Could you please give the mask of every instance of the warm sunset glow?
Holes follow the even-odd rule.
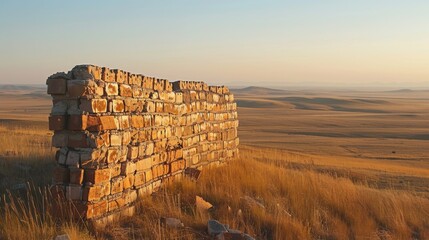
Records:
[[[427,42],[429,38],[429,3],[425,1],[335,1],[172,1],[167,2],[129,1],[125,2],[113,1],[0,1],[0,84],[17,83],[44,83],[46,76],[57,69],[68,69],[77,64],[89,63],[172,79],[204,80],[210,83],[227,84],[231,86],[266,85],[281,87],[330,87],[353,88],[357,87],[374,88],[429,88],[429,46]]]

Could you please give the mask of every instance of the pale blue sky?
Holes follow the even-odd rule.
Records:
[[[171,79],[203,80],[213,84],[225,84],[233,86],[252,85],[314,87],[320,86],[345,87],[379,87],[398,88],[429,87],[429,1],[369,0],[350,1],[342,0],[310,1],[306,0],[294,1],[202,1],[34,1],[0,0],[0,84],[11,83],[44,83],[47,76],[55,72],[69,70],[76,64],[88,63],[122,69],[147,75]]]

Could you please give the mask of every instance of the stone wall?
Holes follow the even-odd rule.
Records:
[[[216,165],[237,157],[238,153],[237,120],[236,104],[232,95],[227,87],[209,86],[203,82],[176,81],[171,83],[167,80],[90,65],[78,65],[67,73],[55,73],[47,79],[48,93],[53,97],[53,105],[49,121],[49,128],[54,131],[51,144],[58,149],[56,156],[57,165],[53,174],[53,183],[60,195],[73,202],[79,215],[86,219],[97,219],[107,216],[117,217],[123,214],[133,214],[133,203],[141,196],[149,194],[158,189],[161,184],[208,165]]]

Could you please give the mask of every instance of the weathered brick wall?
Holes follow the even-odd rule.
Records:
[[[107,216],[115,217],[121,214],[133,214],[133,204],[139,197],[155,191],[164,182],[180,176],[190,169],[201,168],[206,165],[218,164],[238,157],[237,119],[236,104],[233,96],[226,87],[209,86],[203,82],[193,82],[179,81],[171,83],[166,80],[90,65],[78,65],[67,73],[55,73],[47,79],[48,93],[52,95],[53,105],[49,121],[49,129],[55,131],[52,140],[52,145],[58,148],[56,155],[57,164],[53,176],[53,183],[67,199],[72,201],[81,216],[87,219],[95,219]]]

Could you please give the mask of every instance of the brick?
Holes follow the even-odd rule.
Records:
[[[143,79],[143,88],[149,89],[153,89],[153,85],[154,79],[151,77],[144,76]]]
[[[147,157],[142,159],[141,159],[137,161],[136,162],[136,169],[137,171],[141,171],[149,169],[152,167],[152,159],[151,157]]]
[[[154,152],[154,143],[152,142],[147,142],[146,144],[145,155],[149,156],[153,154]]]
[[[80,156],[79,152],[75,151],[68,151],[66,162],[66,165],[75,167],[79,167],[80,160]]]
[[[124,191],[124,194],[125,204],[127,204],[137,201],[138,195],[136,190],[126,190],[128,191]]]
[[[66,163],[67,156],[68,152],[68,148],[64,147],[63,147],[58,150],[57,151],[55,156],[56,160],[58,163],[59,164],[65,165]]]
[[[132,96],[135,98],[139,98],[143,97],[143,90],[142,88],[137,86],[133,86],[132,89]]]
[[[124,175],[131,175],[135,173],[136,169],[136,163],[134,162],[129,161],[127,162],[123,162],[121,165],[121,174]]]
[[[162,113],[164,110],[164,103],[162,102],[156,102],[155,109],[156,112]]]
[[[103,113],[107,111],[107,100],[105,99],[81,99],[79,107],[82,111],[85,111],[91,113]]]
[[[113,146],[121,146],[122,144],[122,134],[120,133],[111,133],[110,136],[110,145]]]
[[[67,122],[67,129],[70,130],[76,130],[74,131],[85,130],[87,127],[87,122],[88,116],[86,115],[69,115]]]
[[[78,65],[73,68],[71,72],[74,79],[99,79],[97,80],[101,79],[102,68],[97,66],[91,65]]]
[[[101,76],[101,80],[103,80],[107,82],[114,82],[116,78],[116,76],[113,70],[112,72],[109,68],[103,67],[102,70]]]
[[[82,196],[82,200],[85,201],[96,201],[102,198],[106,195],[105,185],[101,185],[85,186],[83,189]],[[108,194],[110,193],[110,189],[109,188],[109,193],[106,193]],[[110,187],[110,182],[109,185]]]
[[[70,97],[76,98],[87,95],[101,95],[103,94],[102,90],[101,93],[98,91],[98,87],[96,83],[92,80],[70,80],[68,81],[67,82],[67,96]]]
[[[121,196],[117,198],[112,200],[109,200],[108,205],[108,212],[113,211],[124,206],[126,203],[125,197]]]
[[[125,72],[121,70],[115,69],[111,70],[115,73],[115,81],[119,83],[128,83],[128,72]]]
[[[116,177],[118,178],[113,178],[111,181],[111,193],[112,195],[118,193],[122,192],[123,190],[123,177]]]
[[[87,136],[83,133],[73,133],[75,134],[70,134],[68,137],[68,141],[67,145],[68,147],[77,148],[86,148],[90,147],[90,145],[87,139]]]
[[[132,174],[125,176],[123,179],[123,189],[128,189],[133,187],[134,185],[134,174]]]
[[[110,181],[111,174],[110,173],[110,169],[106,168],[104,169],[85,169],[84,174],[84,181],[85,183],[89,182],[88,183],[96,184],[108,181]]]
[[[69,200],[81,200],[82,198],[82,186],[80,185],[68,185],[70,186],[66,186],[66,198]]]
[[[114,112],[124,112],[125,108],[124,102],[123,100],[113,99],[111,102],[111,111]]]
[[[133,91],[131,87],[131,86],[124,84],[120,84],[119,87],[119,95],[123,97],[132,97],[133,95]]]
[[[143,111],[146,112],[151,112],[149,113],[155,112],[155,103],[150,101],[148,101],[144,103],[144,107]]]
[[[88,204],[87,218],[92,218],[100,216],[108,212],[108,207],[107,200],[103,200],[101,201],[96,203]]]
[[[105,91],[107,96],[115,96],[119,95],[119,88],[117,83],[106,83],[105,87]]]
[[[151,115],[145,115],[143,116],[144,120],[144,127],[149,127],[153,126],[152,121],[153,123]]]
[[[83,169],[75,168],[70,168],[70,181],[68,181],[72,184],[76,184],[81,185],[83,182],[84,171]]]
[[[69,169],[64,167],[56,166],[53,171],[53,182],[54,184],[61,183],[68,183],[69,179],[70,179],[69,174]]]
[[[100,131],[109,130],[119,129],[118,123],[115,120],[114,116],[101,116],[97,119],[99,119],[99,129]]]
[[[60,147],[66,147],[68,144],[68,135],[65,133],[55,133],[52,137],[52,146],[55,147],[59,148]]]
[[[129,144],[130,144],[131,140],[131,133],[129,131],[125,131],[124,133],[123,131],[122,138],[122,145],[125,146]]]
[[[138,187],[139,186],[144,185],[146,183],[145,172],[138,172],[135,174],[134,181],[134,186]]]
[[[52,79],[48,79],[47,82],[48,87],[47,92],[49,94],[58,95],[62,95],[66,93],[67,89],[67,80],[62,78],[56,78]]]
[[[131,126],[134,128],[142,128],[144,127],[144,123],[143,116],[139,115],[132,115],[131,118]]]
[[[119,158],[119,149],[117,148],[109,148],[107,152],[107,163],[116,163]]]
[[[93,133],[89,132],[91,133],[87,133],[87,141],[90,148],[99,148],[105,146],[110,146],[110,133],[108,132],[101,132]],[[84,133],[83,135],[85,135]]]
[[[121,115],[123,116],[119,116],[118,119],[120,127],[120,129],[125,130],[129,128],[130,128],[130,116],[126,115]]]
[[[64,115],[51,115],[53,116],[49,116],[49,130],[61,130],[65,129],[66,125],[67,117]]]
[[[139,147],[137,146],[128,146],[128,153],[127,158],[131,160],[138,158],[139,152]]]
[[[159,164],[161,165],[153,166],[152,169],[152,174],[153,178],[157,178],[168,173],[169,171],[169,166],[164,164]]]

